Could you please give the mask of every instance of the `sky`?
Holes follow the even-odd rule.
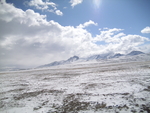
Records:
[[[76,55],[80,57],[84,57],[96,54],[110,53],[120,53],[125,54],[130,52],[134,50],[141,51],[148,53],[150,52],[150,0],[0,0],[0,67],[20,67],[18,68],[36,67],[40,65],[47,64],[54,61],[65,60],[72,56]]]

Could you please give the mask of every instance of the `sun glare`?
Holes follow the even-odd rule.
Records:
[[[102,0],[93,0],[94,7],[97,9],[100,7],[101,1]]]

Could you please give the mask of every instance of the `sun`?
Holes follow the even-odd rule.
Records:
[[[97,9],[99,9],[100,5],[102,0],[93,0],[94,7]]]

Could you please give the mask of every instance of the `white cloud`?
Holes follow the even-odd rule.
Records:
[[[105,51],[106,51],[126,53],[130,50],[130,51],[133,50],[137,50],[140,46],[140,45],[144,44],[145,41],[150,41],[148,38],[140,36],[141,35],[127,35],[121,32],[124,29],[120,29],[115,28],[111,29],[107,29],[106,31],[101,31],[99,36],[98,34],[93,40],[93,42],[95,42],[104,41],[106,44],[105,49],[104,47]],[[147,51],[146,49],[145,51]]]
[[[91,20],[88,20],[90,21],[83,23],[85,24],[80,24],[80,25],[76,27],[78,28],[83,28],[87,27],[91,25],[93,25],[97,26],[98,24]]]
[[[89,21],[84,23],[83,26],[86,27],[92,24],[96,26],[99,25],[93,21],[89,20]]]
[[[71,6],[73,7],[77,5],[82,3],[84,1],[82,0],[70,0]]]
[[[150,27],[147,27],[142,30],[141,29],[141,33],[150,33]]]
[[[57,6],[54,2],[50,2],[48,1],[44,2],[41,0],[32,0],[29,2],[27,2],[29,6],[32,6],[36,8],[36,9],[45,10],[49,8],[49,6],[54,7],[52,8],[57,9],[56,6]]]
[[[40,15],[39,13],[35,13],[33,10],[29,9],[25,11],[22,10],[14,7],[12,4],[3,3],[2,5],[1,3],[0,14],[0,16],[1,14],[0,19],[7,22],[15,21],[13,22],[20,22],[22,25],[23,23],[26,24],[28,23],[28,25],[39,25],[39,23],[43,22],[47,22],[45,18],[46,18],[46,15]]]
[[[0,59],[1,64],[16,64],[21,65],[19,64],[28,65],[37,65],[41,64],[48,63],[55,60],[61,60],[69,57],[76,54],[83,53],[76,50],[82,51],[84,51],[87,49],[84,47],[81,48],[81,45],[86,45],[86,43],[91,43],[90,41],[92,37],[90,33],[83,29],[76,28],[72,26],[62,26],[58,23],[54,21],[47,21],[45,15],[41,15],[38,13],[36,13],[32,10],[31,9],[24,11],[20,9],[16,8],[13,5],[5,3],[0,5],[0,16],[0,22],[1,26],[0,35],[0,48],[3,53],[6,55],[0,56],[1,61]],[[6,26],[4,27],[2,29],[2,26]],[[35,60],[30,60],[33,59]]]
[[[43,11],[47,11],[52,12],[60,16],[64,15],[63,14],[60,10],[57,10],[57,5],[53,2],[51,2],[48,0],[45,2],[44,2],[41,0],[32,0],[29,2],[24,2],[30,6],[35,7],[35,8]]]
[[[55,13],[58,15],[62,16],[63,14],[60,10],[56,10]]]
[[[63,60],[68,58],[73,55],[78,55],[79,57],[88,55],[93,54],[97,54],[107,52],[127,52],[128,50],[137,49],[139,45],[143,44],[145,41],[149,41],[148,38],[137,35],[126,35],[122,33],[122,29],[112,28],[114,29],[106,29],[100,32],[100,34],[95,37],[92,37],[91,33],[84,28],[90,25],[98,25],[93,21],[89,21],[82,24],[76,27],[72,26],[63,26],[53,20],[49,21],[46,20],[46,15],[40,15],[39,13],[35,13],[33,10],[29,9],[25,11],[14,7],[12,4],[8,4],[4,2],[3,4],[0,4],[0,50],[2,54],[0,54],[0,65],[4,66],[5,65],[12,65],[14,64],[20,66],[36,66],[44,64],[49,63],[56,60]],[[103,41],[106,42],[106,45],[100,45],[94,44],[99,41]],[[148,50],[149,48],[144,47]]]
[[[119,34],[116,35],[116,33],[120,32],[120,31],[122,31],[123,29],[117,29],[118,28],[108,29],[108,28],[106,29],[104,28],[106,30],[100,31],[100,35],[98,35],[94,38],[94,41],[105,41],[106,43],[109,43],[109,42],[116,42],[116,41],[120,41],[120,36],[124,35],[123,33]],[[114,36],[115,35],[115,36]]]

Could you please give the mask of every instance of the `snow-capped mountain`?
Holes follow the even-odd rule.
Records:
[[[105,53],[107,54],[103,54],[93,55],[86,58],[87,61],[94,60],[104,59],[108,59],[112,57],[111,56],[114,54],[112,53]]]
[[[48,67],[60,65],[67,64],[77,61],[79,58],[78,56],[74,56],[72,57],[68,58],[70,59],[60,61],[56,61],[49,64],[43,65],[36,68],[39,68]]]
[[[117,53],[110,58],[117,58],[125,55],[123,54]]]
[[[80,58],[78,56],[75,56],[71,57],[67,60],[64,62],[69,62],[67,63],[73,62],[78,60]]]
[[[139,51],[133,51],[128,54],[126,55],[131,56],[142,54],[145,54],[143,52]]]
[[[37,67],[38,68],[48,67],[60,65],[69,64],[75,62],[95,61],[105,60],[109,60],[116,61],[117,58],[117,61],[130,61],[141,60],[146,58],[147,60],[147,55],[144,53],[140,51],[133,51],[129,53],[124,55],[125,54],[115,53],[117,54],[111,53],[102,54],[92,55],[91,56],[84,58],[80,58],[77,56],[70,57],[69,59],[60,61],[56,61],[48,64]],[[144,55],[146,56],[141,56]]]
[[[136,62],[146,61],[150,61],[150,54],[140,54],[136,55],[126,55],[114,58],[108,59],[106,60],[109,62],[133,62],[138,61]]]

